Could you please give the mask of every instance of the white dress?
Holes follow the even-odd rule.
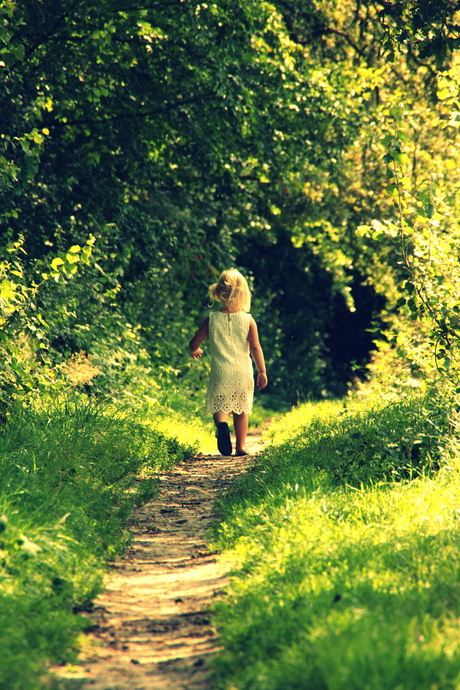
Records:
[[[211,370],[207,394],[206,411],[212,414],[219,411],[227,413],[250,413],[252,409],[254,388],[254,378],[248,338],[251,315],[241,311],[232,313],[212,312],[209,317],[209,335],[211,358]]]

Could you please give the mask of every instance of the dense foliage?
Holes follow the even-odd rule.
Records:
[[[355,234],[356,227],[394,218],[393,198],[385,192],[391,172],[381,159],[392,145],[382,134],[398,132],[395,151],[403,137],[410,161],[407,176],[416,191],[431,196],[432,183],[422,183],[422,167],[430,160],[437,193],[449,207],[449,224],[458,217],[452,195],[458,181],[443,155],[447,145],[451,162],[456,160],[456,121],[448,118],[456,103],[438,95],[456,83],[455,56],[458,34],[453,5],[441,2],[408,3],[297,1],[200,3],[195,0],[127,6],[119,0],[74,3],[26,2],[1,2],[0,61],[0,218],[4,250],[4,286],[18,281],[9,273],[11,244],[21,242],[24,289],[34,292],[34,316],[46,322],[46,341],[41,337],[41,359],[48,354],[51,367],[85,351],[102,366],[116,354],[119,374],[143,351],[142,365],[153,367],[158,377],[189,376],[184,357],[185,342],[206,311],[206,288],[218,271],[235,262],[252,277],[256,298],[254,306],[269,359],[272,398],[288,402],[343,393],[354,375],[364,376],[374,333],[392,320],[382,309],[394,310],[405,277],[390,237],[380,243]],[[15,323],[17,339],[26,339],[32,352],[30,322],[25,332]],[[79,262],[89,241],[92,255]],[[436,83],[439,68],[448,86]],[[187,377],[189,390],[201,383]],[[17,357],[7,346],[7,358]]]

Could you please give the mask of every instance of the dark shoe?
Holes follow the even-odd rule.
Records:
[[[237,451],[236,453],[235,451],[235,456],[238,457],[242,456],[246,456],[249,454],[245,451]]]
[[[218,448],[221,454],[225,456],[231,456],[232,452],[232,446],[230,436],[229,428],[227,422],[220,422],[217,426],[217,440]]]

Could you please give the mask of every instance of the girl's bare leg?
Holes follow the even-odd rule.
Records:
[[[217,426],[220,422],[227,422],[228,424],[229,414],[221,411],[217,411],[219,412],[214,413],[213,417],[215,425]]]
[[[246,439],[248,428],[248,413],[243,413],[239,414],[233,413],[233,417],[234,427],[236,439],[236,453],[241,453],[246,452],[245,447],[246,443]]]

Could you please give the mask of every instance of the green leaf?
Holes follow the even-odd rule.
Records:
[[[25,51],[25,49],[23,45],[18,45],[13,48],[13,52],[15,56],[18,61],[22,61],[24,57]]]
[[[66,256],[66,261],[70,264],[74,264],[79,262],[80,261],[80,257],[79,256],[75,254],[67,253]]]
[[[38,144],[41,145],[44,141],[44,135],[35,130],[33,133],[33,141]]]
[[[18,60],[13,52],[3,52],[1,53],[0,54],[0,60],[4,62],[7,68],[8,67],[9,68]]]
[[[412,313],[416,313],[418,311],[416,302],[414,298],[412,297],[407,301],[407,305]]]
[[[403,165],[407,163],[409,159],[408,158],[407,154],[400,152],[394,152],[394,159],[398,164]]]
[[[59,257],[57,257],[53,259],[51,263],[51,267],[54,271],[58,271],[59,266],[64,265],[65,262]]]
[[[437,98],[440,100],[445,100],[451,96],[451,93],[449,89],[448,88],[444,88],[436,92]]]

